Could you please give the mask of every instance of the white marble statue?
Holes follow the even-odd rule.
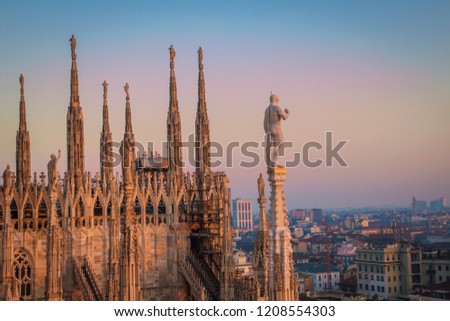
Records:
[[[279,100],[278,96],[272,94],[270,97],[270,105],[266,108],[264,122],[264,128],[266,135],[266,143],[265,150],[266,162],[269,168],[284,167],[278,163],[278,159],[280,155],[283,155],[283,147],[284,139],[281,126],[281,119],[286,120],[289,115],[289,109],[282,110],[278,105]]]
[[[61,156],[61,152],[59,149],[58,153],[58,157],[54,154],[51,155],[51,159],[48,164],[48,185],[51,191],[53,191],[53,192],[57,190],[58,178],[59,175],[58,170],[58,162]]]

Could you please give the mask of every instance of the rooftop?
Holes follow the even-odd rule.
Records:
[[[298,264],[294,265],[294,270],[301,272],[308,273],[326,273],[327,271],[327,265],[325,264],[318,264],[306,263],[304,264]],[[331,266],[330,268],[330,272],[339,272],[340,270],[335,266]]]

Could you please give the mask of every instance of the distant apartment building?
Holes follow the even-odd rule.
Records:
[[[440,199],[434,200],[430,202],[430,209],[433,210],[443,210],[446,206],[446,199],[442,197]]]
[[[294,270],[299,273],[313,276],[313,283],[314,291],[318,292],[323,291],[328,289],[332,289],[336,290],[339,289],[340,277],[340,271],[337,267],[333,266],[330,267],[330,278],[328,278],[327,265],[325,264],[314,264],[309,263],[305,264],[298,264],[294,265]]]
[[[233,228],[238,229],[244,232],[252,231],[253,229],[252,203],[252,199],[242,199],[238,198],[233,201],[233,214],[232,218]]]
[[[345,268],[352,264],[356,257],[356,252],[357,248],[351,244],[345,244],[335,247],[334,255],[335,259],[337,259],[343,262]]]
[[[233,259],[235,264],[235,268],[237,272],[241,273],[243,275],[252,275],[254,272],[252,265],[252,263],[248,258],[245,252],[241,251],[237,251],[233,253]]]
[[[435,249],[430,250],[423,250],[422,257],[422,284],[426,286],[431,285],[438,284],[444,282],[450,281],[450,251],[439,251]]]
[[[412,247],[409,244],[397,243],[376,247],[367,247],[357,250],[357,255],[355,260],[358,276],[357,280],[358,286],[358,293],[366,295],[370,298],[382,298],[387,299],[391,297],[406,296],[416,285],[420,285],[422,280],[421,249]]]
[[[313,222],[321,224],[323,219],[323,214],[322,209],[309,209],[311,210],[305,209],[296,209],[291,211],[291,217],[293,220],[302,221]]]
[[[303,221],[310,220],[309,215],[310,215],[308,210],[304,209],[296,209],[291,211],[291,216],[293,220],[299,220]]]
[[[313,276],[311,275],[299,272],[294,272],[294,280],[297,282],[298,286],[298,292],[301,293],[307,293],[313,291],[314,291],[314,287]]]

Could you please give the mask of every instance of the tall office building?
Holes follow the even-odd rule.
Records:
[[[233,201],[233,227],[240,230],[244,232],[253,231],[252,203],[252,199],[242,199],[238,198]]]

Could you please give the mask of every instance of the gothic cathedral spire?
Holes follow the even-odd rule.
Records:
[[[124,87],[126,95],[126,121],[124,137],[122,143],[121,149],[122,157],[123,182],[124,192],[124,210],[121,222],[123,236],[121,239],[121,256],[122,260],[120,278],[120,287],[119,300],[141,300],[139,268],[139,255],[137,235],[135,226],[136,222],[136,217],[134,209],[133,195],[135,172],[135,141],[132,127],[129,88],[128,82]]]
[[[169,171],[174,174],[177,179],[177,183],[178,187],[181,187],[183,176],[182,164],[181,123],[177,97],[177,89],[174,65],[175,51],[172,44],[169,49],[170,53],[170,93],[169,108],[167,118],[167,132],[168,154],[168,161]]]
[[[84,125],[82,109],[79,101],[78,80],[78,76],[76,58],[76,40],[73,34],[70,40],[71,44],[72,61],[71,76],[71,96],[67,114],[67,142],[68,164],[68,173],[71,178],[75,180],[76,189],[80,185],[85,166],[84,165]]]
[[[134,153],[135,143],[133,131],[132,127],[131,110],[130,103],[129,86],[127,82],[124,87],[126,94],[126,112],[125,117],[126,119],[125,130],[121,148],[122,158],[123,180],[124,186],[128,187],[134,184],[133,178],[135,173],[135,157]]]
[[[101,180],[107,182],[113,177],[112,150],[112,134],[110,130],[109,121],[109,113],[107,99],[107,94],[108,84],[105,80],[102,85],[103,85],[103,123],[100,141],[100,159],[101,163],[100,166],[101,176]]]
[[[198,51],[199,74],[198,83],[198,102],[195,126],[195,155],[196,173],[202,175],[209,173],[210,169],[210,155],[209,151],[210,145],[210,135],[209,122],[207,112],[205,94],[205,85],[202,60],[204,59],[201,46]]]
[[[27,129],[26,116],[26,108],[24,94],[24,78],[21,73],[19,80],[20,84],[20,115],[19,128],[17,132],[16,139],[16,162],[17,186],[27,187],[30,183],[31,177],[31,162],[30,141],[30,137],[29,133]]]

